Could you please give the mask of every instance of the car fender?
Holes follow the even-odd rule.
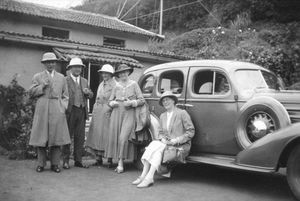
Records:
[[[279,130],[273,133],[269,134],[255,142],[247,148],[239,153],[236,158],[235,162],[237,165],[246,166],[265,169],[277,170],[279,162],[281,155],[288,146],[296,140],[300,140],[300,123],[296,123],[289,126],[285,128]]]

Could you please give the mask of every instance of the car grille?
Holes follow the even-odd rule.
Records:
[[[296,108],[286,107],[288,113],[290,118],[291,122],[294,123],[300,122],[300,108]]]

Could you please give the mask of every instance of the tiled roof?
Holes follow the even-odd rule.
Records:
[[[57,48],[53,48],[53,51],[61,58],[67,61],[68,61],[72,58],[76,57],[80,57],[81,59],[86,60],[97,62],[105,62],[113,64],[126,64],[132,67],[141,68],[144,66],[141,64],[136,60],[129,57],[127,57],[115,55],[103,53],[90,51],[77,50],[73,49]]]
[[[45,39],[53,41],[62,42],[73,43],[71,44],[85,45],[93,47],[102,48],[106,48],[118,50],[128,52],[139,53],[150,54],[148,55],[158,56],[179,60],[191,60],[196,58],[184,55],[178,55],[171,53],[170,54],[158,52],[142,51],[143,50],[130,49],[118,47],[110,46],[106,46],[94,44],[80,42],[67,39],[62,39],[49,37],[34,35],[20,33],[12,32],[0,31],[0,34],[9,36],[22,37],[28,38],[39,39],[44,40]]]
[[[154,38],[164,38],[163,36],[146,30],[135,26],[120,20],[117,18],[104,15],[87,12],[79,11],[71,9],[67,9],[57,8],[36,4],[24,2],[19,0],[0,0],[0,10],[9,11],[9,12],[25,14],[26,15],[36,16],[46,18],[57,20],[70,22],[88,25],[95,27],[99,27],[104,28],[126,32],[131,33],[143,35]]]

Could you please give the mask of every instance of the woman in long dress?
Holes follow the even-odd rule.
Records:
[[[105,154],[107,158],[113,158],[118,160],[118,167],[114,170],[118,173],[124,172],[124,166],[123,161],[125,159],[134,160],[134,145],[128,142],[129,136],[135,131],[136,119],[135,112],[135,108],[144,104],[145,102],[140,89],[138,85],[135,81],[129,79],[129,75],[133,72],[133,69],[122,63],[118,68],[114,75],[119,78],[117,83],[111,95],[109,104],[113,109],[111,116],[110,127],[110,131],[107,150]]]
[[[138,188],[142,188],[151,186],[154,182],[153,178],[156,171],[160,171],[161,166],[163,162],[172,163],[185,163],[185,159],[188,155],[190,150],[191,144],[191,140],[194,135],[194,127],[189,115],[185,110],[180,109],[175,106],[177,102],[177,97],[169,91],[165,91],[162,95],[159,102],[167,111],[161,114],[160,118],[159,139],[151,142],[145,151],[141,159],[144,166],[141,176],[136,179],[132,184],[137,185]]]
[[[96,101],[93,108],[92,119],[87,137],[86,145],[87,151],[91,153],[95,156],[96,160],[95,166],[99,166],[103,164],[103,158],[106,146],[108,140],[109,128],[108,126],[110,121],[111,109],[108,105],[109,99],[113,90],[116,85],[116,82],[113,77],[114,70],[112,66],[106,63],[98,72],[100,73],[103,79],[98,88],[97,93]],[[109,165],[110,167],[112,162],[109,158]]]

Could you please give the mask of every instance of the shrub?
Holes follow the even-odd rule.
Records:
[[[225,59],[246,61],[260,65],[271,70],[283,78],[287,85],[289,85],[300,81],[300,77],[298,75],[298,71],[300,74],[300,42],[299,38],[300,28],[300,23],[295,22],[283,25],[284,24],[264,23],[255,25],[256,29],[252,28],[230,29],[221,27],[213,28],[202,28],[193,30],[177,36],[168,37],[163,43],[159,44],[158,43],[149,45],[151,50],[172,54],[186,55],[200,59]],[[243,23],[236,23],[241,25],[235,27],[242,26]]]
[[[25,89],[17,83],[17,76],[14,77],[10,84],[7,86],[0,85],[0,93],[1,101],[0,99],[2,114],[0,117],[0,145],[12,153],[11,158],[18,158],[22,159],[30,157],[34,154],[33,148],[28,145],[34,109],[34,100],[30,99]]]
[[[244,29],[250,27],[248,26],[252,23],[251,21],[250,14],[248,12],[244,12],[242,13],[237,15],[235,19],[236,20],[231,21],[230,24],[230,28],[234,30]]]

